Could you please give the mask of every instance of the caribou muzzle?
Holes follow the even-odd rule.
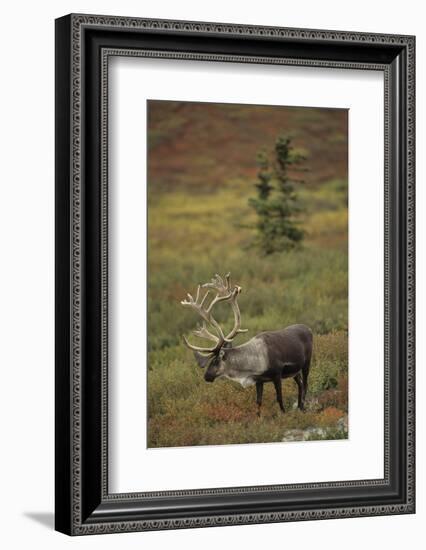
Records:
[[[205,381],[208,382],[214,382],[216,375],[206,372],[204,376]]]

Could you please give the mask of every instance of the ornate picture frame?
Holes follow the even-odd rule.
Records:
[[[56,530],[71,535],[78,535],[198,527],[415,513],[414,395],[415,391],[414,352],[414,307],[415,37],[407,36],[210,23],[71,14],[56,20],[56,412],[55,443],[56,463]],[[385,305],[384,328],[385,367],[384,396],[384,479],[256,486],[141,493],[110,493],[108,489],[108,138],[108,61],[113,56],[199,60],[381,71],[384,76],[384,203],[385,221],[384,266]]]

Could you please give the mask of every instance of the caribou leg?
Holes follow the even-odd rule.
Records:
[[[256,383],[256,392],[258,411],[257,409],[257,414],[260,418],[261,414],[261,410],[263,391],[263,382],[259,381],[257,382]]]
[[[294,378],[295,381],[298,387],[298,407],[302,412],[304,409],[304,396],[305,398],[304,386],[301,373],[299,372]]]
[[[278,378],[274,378],[273,382],[275,387],[277,399],[278,405],[279,403],[280,408],[283,413],[285,412],[282,395],[282,387],[281,376],[276,377]]]
[[[307,393],[308,387],[308,378],[310,367],[310,361],[307,361],[304,366],[302,370],[303,389],[304,397],[303,395],[303,400],[305,400],[305,397]]]

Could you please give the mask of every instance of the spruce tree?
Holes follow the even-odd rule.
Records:
[[[303,182],[299,179],[291,178],[289,174],[289,168],[292,172],[303,170],[301,166],[305,160],[304,156],[294,151],[291,145],[291,137],[284,135],[280,135],[275,142],[272,163],[264,150],[257,155],[257,164],[259,168],[257,176],[258,180],[255,184],[257,191],[257,197],[249,199],[249,204],[256,211],[257,219],[255,226],[257,233],[255,244],[266,254],[270,254],[289,250],[295,248],[303,238],[304,233],[297,218],[301,208],[296,191],[296,185]]]

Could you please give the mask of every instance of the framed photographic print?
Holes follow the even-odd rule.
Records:
[[[56,22],[56,530],[73,535],[413,513],[414,501],[414,106],[414,36],[404,36],[71,14]]]

